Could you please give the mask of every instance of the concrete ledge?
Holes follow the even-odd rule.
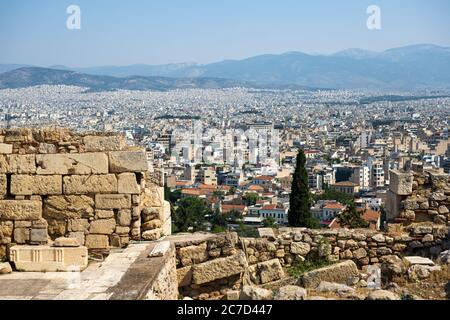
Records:
[[[10,261],[14,263],[17,271],[34,272],[74,272],[84,270],[88,265],[88,252],[86,247],[61,247],[39,246],[13,246],[10,250]]]

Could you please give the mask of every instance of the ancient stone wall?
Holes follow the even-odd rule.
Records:
[[[170,208],[164,200],[164,193],[161,174],[149,172],[146,154],[143,149],[126,145],[124,136],[115,134],[88,134],[80,135],[64,129],[19,129],[15,130],[0,130],[0,259],[8,254],[8,248],[14,245],[41,245],[62,236],[78,239],[79,244],[87,247],[92,250],[126,246],[131,239],[158,239],[163,234],[170,234]]]

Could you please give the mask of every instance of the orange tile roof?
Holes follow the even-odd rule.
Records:
[[[247,190],[256,191],[262,191],[265,189],[261,186],[257,185],[252,185],[248,187]]]
[[[262,210],[272,210],[276,209],[276,205],[266,205],[262,207]]]
[[[327,204],[322,208],[327,209],[338,209],[342,210],[345,209],[345,206],[339,203],[329,203]]]
[[[247,207],[244,205],[231,205],[223,204],[222,207],[222,212],[225,213],[234,210],[236,210],[240,212],[244,212]]]

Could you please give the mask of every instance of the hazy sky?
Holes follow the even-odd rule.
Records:
[[[450,47],[450,0],[339,0],[271,0],[69,0],[0,0],[0,63],[16,63],[46,66],[59,64],[73,66],[123,65],[143,63],[148,64],[159,64],[177,62],[191,62],[206,63],[229,59],[239,59],[265,53],[280,53],[290,51],[300,51],[310,53],[330,53],[353,47],[380,51],[389,48],[418,43],[431,43]],[[375,31],[367,30],[367,7],[373,4],[381,7],[382,29]],[[81,30],[68,30],[66,26],[67,15],[66,10],[71,3],[81,7]]]

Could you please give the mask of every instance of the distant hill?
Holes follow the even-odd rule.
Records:
[[[314,55],[297,52],[290,52],[282,54],[270,54],[257,56],[242,60],[227,60],[215,63],[203,65],[191,63],[171,64],[156,66],[147,65],[115,66],[107,66],[91,68],[70,68],[58,65],[58,69],[70,70],[92,75],[123,77],[133,77],[138,76],[147,77],[182,78],[190,79],[184,85],[201,85],[201,78],[215,79],[207,81],[210,85],[226,85],[233,82],[257,84],[264,87],[286,87],[319,88],[388,90],[393,89],[450,89],[450,48],[427,44],[420,44],[376,52],[358,49],[350,49],[329,55]],[[175,80],[154,80],[138,81],[138,83],[155,81],[164,83],[171,82],[177,85]],[[230,79],[226,81],[217,79]],[[197,84],[195,79],[199,79]]]
[[[190,88],[227,88],[248,85],[237,81],[224,79],[203,77],[197,78],[182,78],[152,77],[134,76],[122,78],[107,76],[92,75],[84,74],[72,71],[33,67],[24,67],[0,74],[0,89],[9,88],[20,88],[41,85],[70,85],[90,88],[92,90],[115,90],[119,89],[136,90],[146,90],[163,91],[175,89]]]

